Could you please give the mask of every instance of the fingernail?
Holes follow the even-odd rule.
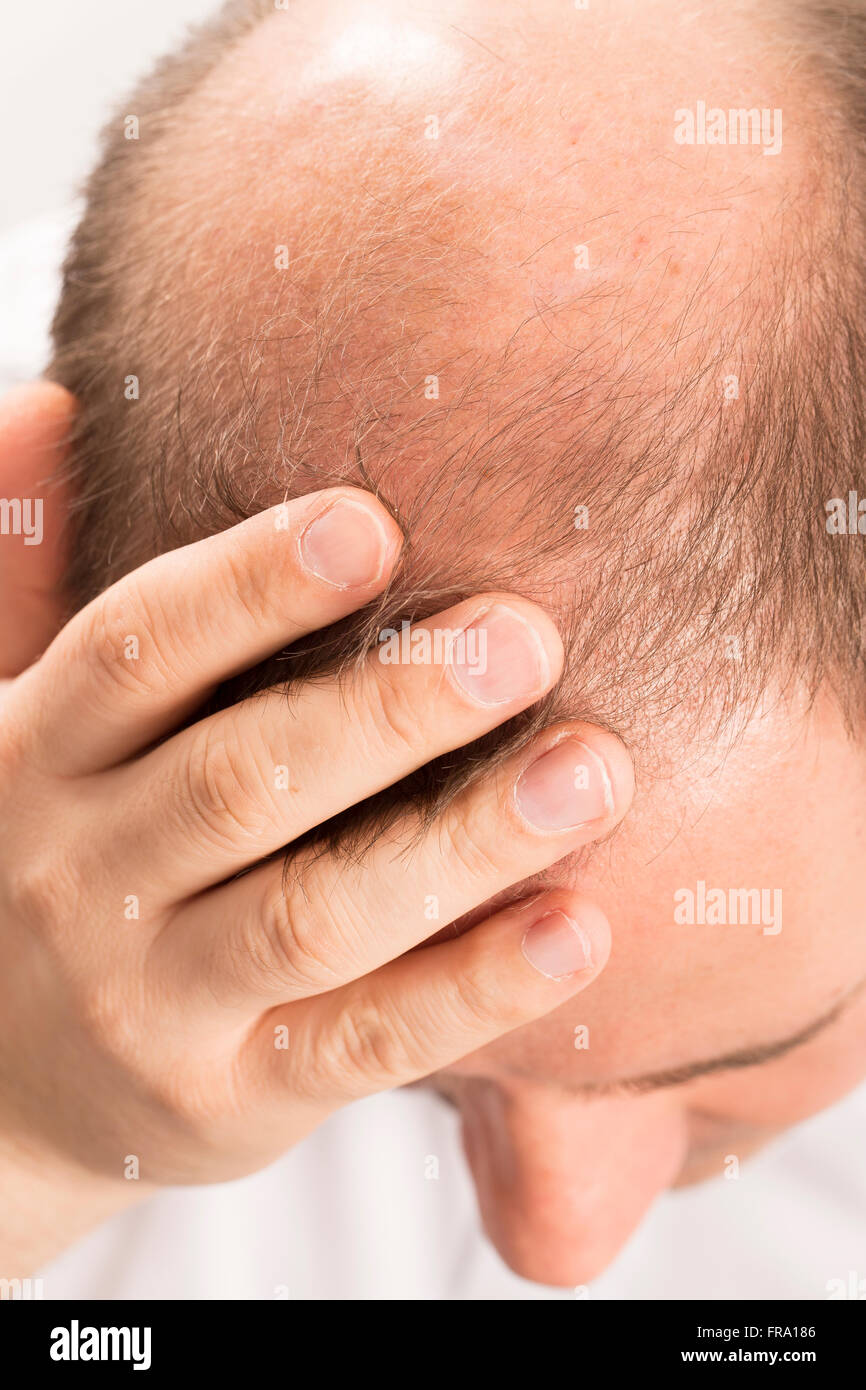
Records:
[[[381,577],[392,543],[382,524],[367,507],[345,498],[340,498],[314,519],[302,533],[299,545],[303,563],[317,577],[339,588],[346,588],[367,585]]]
[[[541,918],[528,929],[522,941],[522,951],[525,958],[538,971],[550,979],[561,979],[590,967],[592,963],[591,947],[588,937],[577,923],[560,911],[552,911]]]
[[[519,778],[515,791],[517,806],[524,818],[535,828],[543,830],[561,830],[574,828],[611,814],[614,808],[610,779],[602,759],[577,739],[567,738],[532,763]]]
[[[479,703],[486,705],[504,704],[519,698],[540,694],[549,685],[550,665],[541,638],[529,622],[504,605],[495,604],[456,637],[451,647],[450,662],[453,677],[463,690]]]

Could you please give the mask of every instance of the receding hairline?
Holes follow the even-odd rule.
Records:
[[[149,407],[151,416],[146,427],[114,408],[114,420],[107,419],[113,406],[101,383],[92,386],[91,367],[100,350],[113,344],[104,336],[105,324],[110,321],[111,297],[107,314],[101,314],[97,300],[82,312],[91,319],[78,340],[74,332],[76,319],[71,307],[76,291],[74,280],[68,287],[67,313],[61,308],[57,328],[58,354],[55,365],[57,373],[66,384],[83,391],[85,398],[85,428],[88,407],[92,423],[101,410],[106,430],[101,436],[98,428],[91,431],[89,440],[83,435],[79,457],[72,464],[86,499],[88,480],[85,475],[88,464],[93,465],[101,450],[113,454],[115,472],[109,484],[116,494],[128,485],[121,453],[141,459],[146,470],[152,470],[153,490],[164,495],[154,499],[161,509],[152,540],[153,545],[166,545],[194,537],[196,524],[204,530],[239,519],[255,505],[278,498],[266,496],[266,488],[274,479],[274,458],[257,460],[264,468],[260,479],[241,478],[231,470],[239,457],[256,458],[249,450],[262,420],[253,401],[242,396],[224,406],[206,391],[207,381],[198,381],[200,400],[195,402],[195,382],[191,393],[187,387],[164,390],[164,399]],[[657,503],[657,495],[651,485],[641,490],[635,485],[642,472],[649,479],[651,468],[658,472],[665,465],[660,449],[634,449],[627,474],[617,475],[608,464],[606,477],[603,466],[605,462],[600,446],[594,459],[584,447],[580,461],[585,473],[575,472],[574,500],[583,500],[577,497],[578,481],[582,494],[589,494],[597,517],[609,517],[612,524],[619,512],[621,533],[629,533],[621,524],[628,502],[647,516],[644,541],[648,557],[653,553],[656,560],[663,541],[664,515],[654,517],[656,535],[652,533],[651,507]],[[763,446],[766,457],[760,460],[756,454],[754,487],[760,483],[760,471],[765,468],[767,493],[763,506],[770,508],[770,481],[781,479],[780,460],[784,460],[796,422],[794,416],[803,403],[795,398],[796,382],[780,383],[778,400],[765,394],[753,411],[756,417],[764,412],[765,419],[751,421],[756,430],[753,436],[744,436],[741,446],[748,437],[756,451]],[[707,496],[701,545],[692,537],[691,558],[704,554],[718,561],[720,557],[712,554],[712,527],[714,523],[745,527],[754,537],[757,548],[772,547],[772,517],[766,516],[762,521],[756,507],[748,518],[725,509],[726,500],[720,487],[717,507],[714,514],[711,496]],[[608,651],[601,650],[598,638],[588,637],[583,658],[594,653],[599,667],[607,661],[606,692],[600,696],[597,680],[593,691],[587,695],[587,713],[592,712],[600,722],[607,722],[614,713],[612,697],[619,674],[611,643],[610,627],[616,615],[607,614],[608,630]],[[371,461],[364,452],[368,436],[364,434],[367,423],[354,420],[353,431],[342,443],[344,457],[339,466],[353,467],[360,455],[366,465]],[[180,63],[165,69],[177,79],[182,71],[190,81],[190,88],[198,91],[217,61],[212,40],[208,62],[200,57],[199,66]],[[545,402],[543,388],[536,392],[535,416],[525,411],[522,422],[524,453],[532,447],[533,419],[540,430],[544,418],[550,419],[549,400]],[[625,389],[615,399],[614,382],[609,382],[609,401],[602,394],[600,405],[610,409],[610,419],[601,421],[601,439],[617,411],[621,422],[629,408]],[[792,628],[793,580],[782,576],[790,589],[784,596],[788,611],[784,616],[781,610],[766,627],[780,641],[784,618],[789,634]],[[235,38],[247,34],[265,11],[274,18],[269,5],[233,6],[233,12],[246,14],[246,23],[235,32]],[[788,498],[785,524],[790,526],[798,508],[810,505],[817,499],[806,496],[808,485],[804,482],[799,496],[795,487]],[[497,432],[490,429],[485,453],[479,449],[472,456],[475,462],[489,468],[496,465]],[[114,269],[109,250],[106,266],[98,268],[106,281],[114,281],[110,291],[115,303],[122,299],[121,272]],[[826,644],[816,643],[811,632],[801,646],[804,666],[810,659],[817,665],[825,656]],[[87,574],[91,583],[100,582],[94,559],[95,544],[89,555],[85,555],[79,566],[79,577]],[[711,610],[707,620],[721,622],[728,611],[725,595],[714,599],[707,595]],[[660,599],[667,598],[663,587],[677,580],[672,562],[666,571],[657,565],[656,576]],[[390,598],[391,608],[380,613],[384,622],[405,615],[405,610],[393,605],[408,602],[407,595],[398,593]],[[159,100],[160,89],[159,78],[151,87],[151,99],[157,122],[170,120]],[[98,507],[104,504],[105,483],[101,496],[83,504],[83,511],[89,506],[94,535],[98,534]],[[123,197],[135,197],[136,185],[125,187],[121,183],[116,194],[116,215],[113,225],[117,228]],[[180,480],[183,487],[172,491],[172,472],[164,467],[168,460],[176,472],[190,464],[192,476]],[[471,409],[475,401],[482,412],[486,385],[481,379],[475,398],[470,392],[466,398]],[[426,601],[432,603],[440,601],[447,589],[440,581],[431,586]],[[563,516],[563,500],[569,497],[569,482],[566,476],[557,493],[560,520]],[[536,494],[536,500],[550,503],[553,497],[552,485],[547,484]],[[135,338],[121,332],[121,355],[129,354]],[[124,555],[125,536],[116,534],[112,540],[115,552]],[[455,586],[459,596],[461,588],[470,583],[472,576],[467,570]],[[671,416],[658,415],[659,430],[670,428]],[[756,657],[751,671],[758,681],[764,668]],[[334,646],[334,660],[342,652],[342,660],[347,659],[348,647]],[[280,325],[269,343],[263,340],[266,350],[272,350],[275,338],[278,348]],[[757,424],[763,425],[767,439],[762,446],[757,437]],[[621,573],[620,578],[620,597],[627,591],[628,576]],[[159,529],[165,523],[175,524],[179,519],[182,525],[173,532]],[[636,657],[629,678],[633,683],[639,676]],[[90,248],[91,266],[98,252],[98,238]],[[672,625],[659,624],[659,643]],[[159,370],[159,361],[151,350],[149,365]],[[632,589],[629,600],[639,614],[636,592]],[[126,428],[137,431],[126,435],[127,450],[120,448]],[[431,505],[438,499],[435,489],[427,489]],[[104,226],[96,231],[102,238],[102,251],[106,252]],[[694,429],[694,421],[685,420],[685,434]],[[301,419],[302,430],[309,430],[309,415]],[[601,632],[601,614],[595,613],[592,618]],[[102,199],[112,196],[109,188],[101,186]],[[423,608],[425,599],[412,598],[418,610]],[[88,348],[91,354],[90,363],[83,361],[83,353]],[[774,447],[780,459],[771,460],[768,453]],[[740,609],[741,618],[748,619],[748,605]],[[706,620],[702,614],[693,612],[692,616],[700,623]],[[726,582],[733,582],[733,569],[727,569]],[[341,476],[357,482],[357,475],[350,472]],[[445,488],[438,493],[439,503],[448,494]],[[326,475],[318,480],[320,486],[332,480]],[[629,491],[622,489],[622,480],[629,478]],[[531,551],[525,552],[525,564],[531,564]],[[422,517],[420,507],[417,513],[421,525],[429,524]],[[621,440],[622,450],[635,440]],[[226,30],[222,30],[222,50],[224,54]],[[504,587],[500,569],[497,587]],[[142,332],[147,330],[147,318],[142,319]],[[682,552],[684,567],[688,557],[688,550]],[[447,407],[443,404],[440,415],[445,419]],[[281,468],[286,460],[277,458],[277,465]],[[554,384],[548,379],[548,397]],[[479,571],[477,577],[485,580],[489,577]],[[829,588],[830,580],[826,578],[820,582]],[[118,344],[114,342],[114,356],[118,356]],[[113,166],[109,163],[105,171],[109,175]],[[748,484],[744,474],[743,495]],[[744,564],[748,561],[744,553],[740,558]],[[163,366],[162,377],[170,376]],[[88,442],[94,446],[88,456]],[[770,437],[774,430],[776,435],[775,443]],[[516,414],[520,407],[517,401],[514,408]],[[213,495],[206,497],[208,487]],[[612,525],[610,536],[616,536]],[[774,409],[778,418],[771,418]],[[620,651],[621,659],[628,654]]]

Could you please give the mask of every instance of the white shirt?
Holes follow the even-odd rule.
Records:
[[[524,1281],[508,1271],[480,1231],[471,1180],[461,1151],[456,1113],[436,1096],[416,1089],[380,1095],[339,1112],[309,1138],[265,1171],[227,1185],[167,1191],[108,1223],[43,1271],[45,1297],[259,1299],[499,1300],[576,1297],[573,1290],[553,1290]],[[737,1180],[721,1179],[663,1196],[611,1267],[588,1290],[589,1299],[823,1299],[832,1279],[866,1279],[866,1086],[840,1104],[785,1135],[773,1148],[742,1166]]]

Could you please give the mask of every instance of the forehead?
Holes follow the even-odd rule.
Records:
[[[659,1072],[785,1039],[816,1020],[846,996],[866,974],[866,933],[863,929],[863,887],[854,818],[866,788],[866,761],[827,711],[799,728],[789,708],[783,719],[754,721],[736,749],[703,761],[653,787],[640,783],[634,809],[610,841],[584,862],[562,861],[544,881],[577,886],[603,907],[612,925],[612,957],[597,983],[549,1017],[489,1049],[483,1063],[570,1087]],[[586,1046],[575,1046],[575,1028],[587,1029]],[[835,1048],[841,1024],[821,1047]],[[856,1008],[862,1036],[864,1006]],[[862,1068],[862,1053],[847,1060]],[[748,907],[745,890],[754,890]]]

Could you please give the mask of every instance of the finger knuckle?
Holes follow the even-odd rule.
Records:
[[[357,691],[355,703],[362,725],[372,738],[373,742],[390,757],[415,756],[420,745],[422,729],[417,693],[410,690],[405,677],[405,667],[385,667],[373,659]]]
[[[142,1060],[140,1041],[133,1020],[132,1001],[128,992],[109,974],[81,982],[75,993],[78,1025],[91,1043],[96,1043],[101,1053],[120,1059]]]
[[[185,765],[185,792],[182,803],[198,834],[204,834],[209,842],[218,848],[259,843],[273,822],[273,808],[268,805],[264,788],[257,796],[250,788],[256,765],[252,749],[243,745],[234,722],[228,717],[221,717],[215,722],[205,722],[194,732]]]
[[[165,619],[145,596],[133,577],[94,602],[84,630],[84,644],[89,659],[96,663],[111,685],[121,690],[125,695],[149,699],[174,688],[177,679],[170,651],[165,645],[165,635],[170,629]]]
[[[62,933],[66,923],[76,915],[80,898],[80,889],[75,874],[71,871],[65,855],[52,846],[51,852],[35,852],[25,855],[17,866],[6,878],[4,891],[9,919],[23,926],[32,933],[47,939]]]
[[[328,1048],[327,1071],[347,1094],[386,1089],[396,1084],[407,1074],[415,1071],[420,1045],[406,1021],[370,1003],[360,1003],[344,1011]]]
[[[245,947],[261,987],[263,983],[282,993],[289,989],[304,995],[330,987],[340,982],[335,968],[333,938],[327,915],[317,909],[314,894],[304,888],[299,880],[290,883],[283,875],[279,883],[268,888],[260,918],[251,924]]]
[[[456,974],[454,979],[451,1006],[455,1023],[461,1031],[483,1034],[505,1032],[525,1021],[525,1013],[518,998],[512,990],[504,989],[490,969],[482,961]]]
[[[225,560],[223,581],[226,594],[232,606],[237,608],[249,625],[258,628],[274,615],[275,597],[280,593],[279,585],[275,585],[273,573],[269,566],[252,564],[246,554],[229,554]]]
[[[150,1102],[163,1119],[169,1121],[174,1132],[180,1132],[187,1141],[193,1141],[198,1152],[218,1154],[223,1151],[226,1122],[233,1124],[245,1109],[235,1075],[237,1068],[236,1058],[230,1055],[219,1059],[216,1066],[203,1068],[184,1064],[175,1058],[174,1064],[148,1069],[140,1080]]]
[[[505,838],[501,833],[494,841],[489,821],[474,803],[456,810],[445,818],[440,829],[443,866],[455,868],[470,881],[499,882],[502,876]]]

